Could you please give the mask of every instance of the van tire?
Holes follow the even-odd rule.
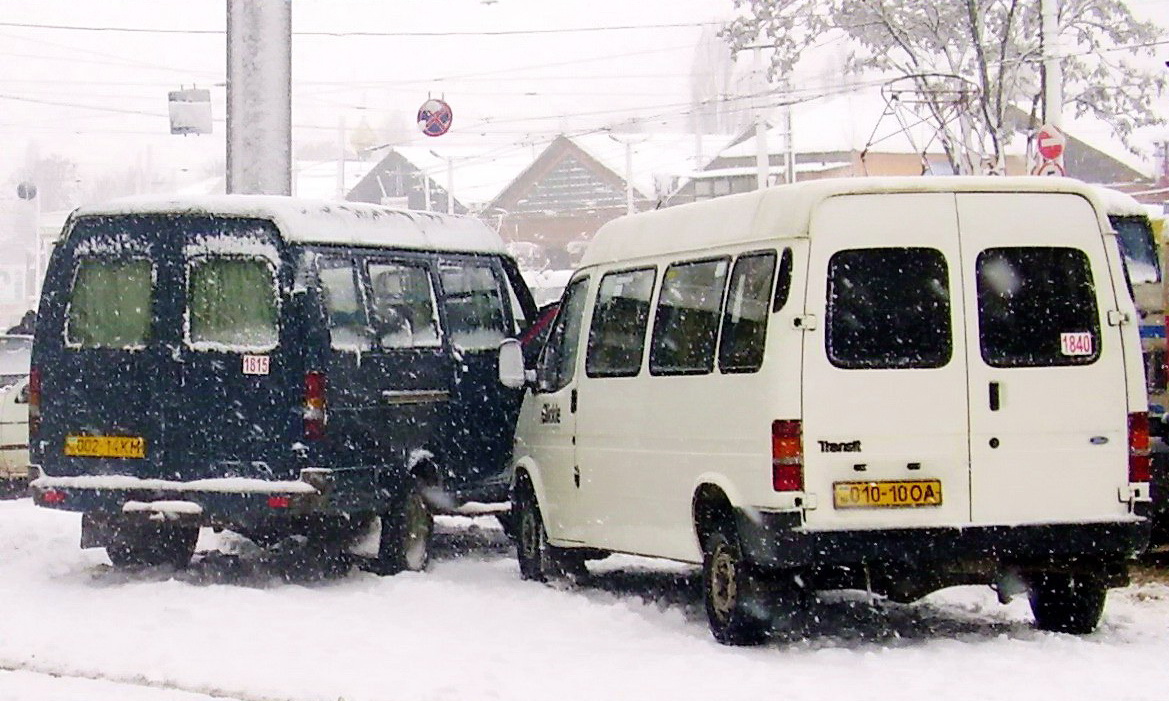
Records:
[[[725,525],[713,529],[706,539],[703,555],[703,585],[705,605],[710,629],[716,640],[722,644],[739,646],[761,644],[767,637],[770,626],[769,607],[763,596],[763,578],[755,566],[743,556],[737,535],[732,527]]]
[[[116,528],[105,547],[107,555],[114,567],[121,568],[167,565],[180,569],[187,568],[194,553],[199,533],[199,526],[139,524],[126,525]]]
[[[584,558],[570,549],[558,548],[549,544],[538,502],[530,483],[525,479],[517,485],[513,506],[517,511],[515,518],[517,558],[522,579],[544,582],[552,580],[565,580],[571,583],[579,582],[589,575]]]
[[[1038,574],[1029,582],[1029,598],[1036,625],[1041,630],[1082,635],[1092,633],[1096,628],[1102,615],[1107,594],[1107,587],[1098,579],[1090,576],[1056,572]]]
[[[426,501],[420,481],[411,478],[409,489],[392,511],[380,514],[381,526],[380,530],[378,555],[372,569],[379,574],[392,575],[405,571],[424,571],[429,563],[431,540],[433,533],[433,516]]]

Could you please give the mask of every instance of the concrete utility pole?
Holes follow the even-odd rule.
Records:
[[[1044,82],[1044,107],[1045,123],[1056,127],[1062,130],[1063,80],[1058,20],[1059,0],[1041,0],[1041,13],[1043,48]]]
[[[291,195],[291,0],[227,0],[227,193]]]

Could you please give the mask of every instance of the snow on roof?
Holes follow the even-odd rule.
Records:
[[[1105,209],[1093,189],[1072,178],[961,176],[939,177],[904,177],[830,178],[780,186],[621,217],[605,224],[596,233],[581,262],[580,267],[597,264],[720,246],[763,242],[776,239],[806,236],[812,211],[820,201],[836,195],[929,192],[1061,192],[1081,195],[1093,202],[1099,213]],[[1106,221],[1100,220],[1102,230],[1109,228]]]
[[[469,217],[397,209],[364,203],[334,202],[269,195],[220,195],[201,197],[179,197],[151,196],[127,198],[76,209],[71,218],[100,215],[151,214],[196,214],[267,219],[274,222],[285,239],[291,242],[383,246],[430,250],[451,250],[501,253],[505,251],[501,238],[480,220]]]
[[[634,187],[646,197],[652,197],[658,194],[657,182],[659,178],[669,179],[688,175],[700,170],[733,140],[733,136],[725,134],[707,134],[700,137],[692,133],[615,133],[607,131],[570,137],[575,144],[621,178],[626,178],[627,144],[631,152]]]
[[[489,203],[532,163],[538,152],[527,146],[516,146],[486,150],[478,146],[457,144],[448,146],[397,146],[394,150],[444,189],[448,188],[448,174],[453,171],[454,180],[452,194],[457,201],[470,209],[478,209]]]
[[[1147,216],[1147,209],[1133,197],[1125,193],[1107,187],[1096,185],[1090,185],[1104,204],[1108,214],[1123,216]]]
[[[302,198],[326,200],[344,200],[346,194],[352,190],[376,164],[376,161],[332,160],[333,161],[314,162],[298,161],[294,163],[293,195]],[[339,169],[343,175],[343,190],[338,194],[337,187]]]

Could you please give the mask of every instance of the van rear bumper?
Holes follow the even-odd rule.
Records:
[[[739,510],[736,514],[744,554],[761,566],[775,569],[880,563],[916,568],[936,563],[993,562],[1003,567],[1041,568],[1050,563],[1065,563],[1076,560],[1118,563],[1133,558],[1147,547],[1152,526],[1147,519],[1136,517],[1130,519],[1102,522],[856,530],[814,531],[801,528],[800,513],[794,512],[745,514]]]
[[[57,477],[39,475],[29,484],[29,493],[36,505],[54,509],[111,516],[126,514],[136,518],[155,513],[157,518],[169,518],[181,516],[182,520],[207,525],[223,525],[262,522],[275,516],[298,516],[320,512],[329,509],[328,496],[304,481],[271,481],[232,479],[210,479],[187,483],[107,476]],[[175,511],[175,504],[187,504],[191,507]]]

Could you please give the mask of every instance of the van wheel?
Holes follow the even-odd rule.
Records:
[[[523,481],[517,488],[517,493],[512,506],[519,512],[515,514],[516,544],[517,556],[522,579],[544,582],[554,579],[564,579],[574,583],[584,579],[588,574],[584,558],[569,550],[549,545],[538,502],[529,483]]]
[[[381,525],[378,554],[374,569],[379,574],[390,575],[405,571],[423,571],[429,563],[430,542],[433,531],[433,517],[427,504],[419,481],[413,480],[405,497],[394,510],[380,515]]]
[[[754,565],[744,558],[733,527],[716,528],[708,537],[704,548],[703,569],[704,598],[710,629],[718,642],[728,645],[755,645],[765,641],[769,628],[769,618],[766,605],[761,594],[761,577],[755,570]]]
[[[1095,630],[1101,618],[1107,594],[1107,588],[1101,581],[1088,575],[1077,575],[1056,572],[1040,573],[1030,581],[1029,599],[1037,627],[1041,630],[1081,635],[1090,633]]]
[[[106,545],[106,552],[112,564],[118,568],[167,565],[180,569],[187,567],[195,551],[199,530],[199,526],[157,525],[136,525],[119,527]]]

